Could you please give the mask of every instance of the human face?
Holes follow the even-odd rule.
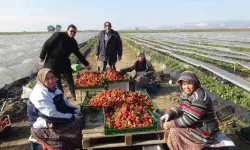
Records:
[[[70,38],[74,38],[76,34],[76,30],[77,32],[76,28],[74,28],[70,27],[67,31],[68,35]]]
[[[111,27],[108,23],[107,25],[106,23],[105,28],[106,33],[110,33],[111,29]]]
[[[56,84],[56,79],[53,73],[49,72],[46,76],[45,80],[45,84],[44,82],[45,86],[47,86],[49,88],[53,88]]]
[[[140,54],[137,58],[137,59],[139,62],[143,62],[145,60],[144,56]]]
[[[186,81],[182,81],[182,88],[184,92],[188,95],[190,95],[194,92],[195,88],[194,84],[191,82]]]

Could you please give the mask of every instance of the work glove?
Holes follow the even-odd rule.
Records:
[[[161,122],[167,122],[168,121],[170,116],[168,115],[170,114],[165,114],[160,118]]]
[[[143,76],[146,76],[144,77],[148,76],[148,73],[147,72],[143,72]]]
[[[165,122],[167,122],[168,121],[170,116],[168,115],[170,114],[164,114],[160,119],[160,125],[163,130],[164,128],[164,126],[163,126]]]
[[[123,73],[127,72],[123,69],[120,69],[121,74],[122,73]]]

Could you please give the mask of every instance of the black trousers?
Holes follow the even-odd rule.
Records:
[[[71,95],[73,98],[76,98],[75,89],[74,83],[73,76],[71,71],[67,71],[69,72],[62,72],[64,73],[56,72],[56,83],[58,88],[64,93],[63,87],[62,84],[62,78],[61,74],[63,74],[63,75],[66,79],[68,84]]]

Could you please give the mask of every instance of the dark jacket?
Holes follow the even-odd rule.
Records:
[[[122,69],[125,71],[123,72],[130,72],[134,70],[138,73],[139,72],[147,72],[147,76],[149,76],[153,75],[154,71],[154,69],[152,65],[149,61],[145,60],[139,68],[139,62],[137,61],[131,66],[127,68]]]
[[[100,56],[99,57],[101,61],[116,62],[117,60],[117,55],[120,56],[122,56],[122,42],[120,37],[118,33],[115,31],[111,29],[110,38],[108,41],[107,46],[107,48],[105,48],[105,30],[101,31],[98,37],[96,44],[96,56]]]
[[[56,72],[71,72],[71,63],[69,58],[68,58],[71,53],[74,53],[79,60],[86,66],[90,65],[89,64],[87,60],[84,57],[79,51],[78,45],[76,40],[74,38],[70,38],[66,32],[55,32],[44,44],[42,50],[40,54],[40,58],[44,60],[45,58],[44,66],[44,67],[49,68]]]
[[[188,95],[184,92],[182,92],[181,98],[175,107],[171,109],[167,112],[170,116],[169,120],[171,120],[170,123],[172,127],[185,128],[191,128],[190,132],[191,136],[197,139],[202,142],[207,143],[213,143],[213,141],[217,132],[219,131],[218,124],[217,120],[215,119],[214,110],[213,104],[209,95],[205,90],[201,87],[200,82],[195,74],[191,73],[193,72],[185,71],[187,72],[182,73],[179,79],[177,80],[181,87],[181,80],[192,80],[197,88],[190,96]]]

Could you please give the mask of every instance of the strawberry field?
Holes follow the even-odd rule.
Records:
[[[227,128],[228,125],[243,126],[247,126],[246,121],[241,118],[246,116],[246,110],[250,110],[249,85],[249,55],[250,55],[248,38],[249,32],[234,34],[225,32],[221,33],[180,33],[176,33],[122,33],[121,35],[124,46],[124,56],[121,62],[116,63],[118,70],[132,64],[131,61],[136,59],[135,55],[137,51],[141,51],[145,52],[148,59],[152,61],[157,71],[166,71],[174,81],[176,77],[172,73],[176,71],[192,70],[198,75],[202,85],[212,93],[217,95],[215,102],[216,106],[221,98],[226,101],[235,108],[235,112],[242,115],[240,115],[220,124],[222,130],[230,136],[233,132]],[[173,106],[178,99],[179,91],[178,85],[170,85],[160,88],[157,94],[137,93],[121,89],[101,91],[96,92],[93,96],[86,97],[86,101],[82,102],[75,102],[85,107],[100,108],[89,114],[89,120],[93,123],[98,123],[99,119],[95,119],[95,111],[101,111],[103,116],[103,126],[105,134],[120,134],[134,132],[141,132],[158,130],[158,126],[154,112],[159,110],[162,114],[168,108]],[[130,80],[131,76],[108,69],[106,72],[98,72],[97,69],[93,48],[87,57],[92,66],[92,70],[84,70],[80,72],[76,80],[76,87],[97,87],[106,83],[114,81]],[[25,70],[19,65],[20,73],[13,72],[13,68],[17,67],[13,60],[13,67],[8,63],[1,61],[0,65],[4,65],[0,70],[2,78],[0,79],[5,85],[5,81],[9,83]],[[29,125],[25,122],[21,124],[12,124],[15,133],[27,144],[27,139],[29,135]],[[5,139],[6,143],[1,143],[0,145],[4,147],[12,142],[16,142],[17,139]],[[11,52],[9,56],[1,55],[2,60],[6,61],[12,54]],[[6,70],[14,74],[11,77],[7,75]],[[25,131],[19,129],[20,126],[24,126]],[[240,141],[237,147],[245,144]],[[242,106],[245,108],[238,109]]]

